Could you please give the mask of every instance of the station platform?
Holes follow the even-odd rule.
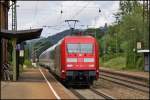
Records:
[[[40,68],[33,68],[27,69],[20,75],[19,80],[15,82],[9,81],[1,81],[1,99],[76,99],[78,98],[74,95],[61,84],[50,74],[48,70],[44,69],[39,67]]]

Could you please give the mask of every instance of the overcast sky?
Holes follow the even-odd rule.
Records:
[[[52,26],[50,27],[43,27],[43,29],[42,36],[47,37],[47,36],[55,34],[69,28],[68,24],[64,22],[66,21],[64,20],[71,20],[69,19],[78,20],[80,21],[76,24],[76,28],[80,28],[82,29],[89,27],[99,27],[104,26],[105,23],[112,24],[115,20],[114,16],[113,14],[118,11],[119,5],[119,1],[17,1],[17,5],[19,5],[19,7],[17,7],[17,22],[18,30],[25,29],[34,28],[38,28],[44,26]],[[11,9],[9,12],[9,29],[11,29]],[[101,11],[99,14],[99,9],[101,9]],[[62,9],[63,13],[61,15],[61,11]]]

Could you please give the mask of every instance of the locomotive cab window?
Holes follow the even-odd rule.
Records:
[[[67,49],[68,53],[93,53],[93,45],[91,44],[86,43],[82,44],[81,43],[75,44],[71,43],[73,44],[67,44]]]

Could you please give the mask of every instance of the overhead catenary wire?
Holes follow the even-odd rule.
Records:
[[[36,1],[34,13],[33,17],[33,21],[35,21],[37,17],[37,13],[38,7],[37,9],[38,5],[38,1]]]
[[[86,5],[85,3],[85,6],[81,6],[82,8],[74,14],[71,18],[72,19],[73,19],[79,15],[84,9],[88,7],[89,3],[89,1]],[[58,27],[63,24],[65,20],[62,20],[63,10],[62,11],[62,6],[61,4],[61,9],[60,13],[61,13],[60,19],[60,23],[57,24],[49,27],[49,28],[52,27]],[[63,7],[64,7],[64,6],[63,5]],[[71,6],[70,5],[70,7],[71,7]],[[59,20],[59,19],[58,18],[58,20]]]
[[[75,16],[76,17],[88,6],[89,2],[86,4],[84,5],[86,6],[84,6],[71,17],[70,16],[70,20],[74,20]],[[71,27],[70,23],[68,22],[69,27]],[[76,22],[75,20],[74,27],[75,29],[75,24]],[[66,20],[65,21],[66,23]]]
[[[82,9],[79,10],[78,12],[75,13],[78,15],[79,13],[78,12],[80,12],[81,13],[83,11],[83,9],[85,9],[89,3],[87,4],[84,7],[82,7]],[[59,27],[60,25],[48,26],[48,28],[56,29],[57,30],[58,28],[54,28],[54,27]],[[95,20],[99,17],[100,14],[97,15],[94,18]],[[98,12],[101,13],[101,9],[100,8],[98,8]],[[105,17],[106,20],[107,20],[106,16],[103,14],[103,16]],[[95,25],[96,25],[96,22],[95,22]],[[63,21],[60,21],[63,22]],[[61,10],[62,11],[62,10]],[[87,26],[88,26],[88,25]],[[53,28],[52,28],[53,27]]]
[[[76,17],[86,8],[87,8],[88,4],[89,6],[89,1],[86,5],[85,3],[85,6],[84,6],[77,12],[69,19],[74,19]]]
[[[65,21],[62,21],[63,13],[63,9],[62,11],[63,5],[61,5],[60,14],[60,15],[57,20],[58,20],[58,24],[51,26],[49,26],[43,25],[43,27],[51,28],[57,30],[61,30],[55,27],[58,27],[60,28],[62,26],[65,26],[61,24]]]
[[[59,11],[59,15],[57,21],[56,21],[58,24],[54,26],[58,26],[59,24],[60,22],[61,24],[63,12],[62,8],[62,4]]]
[[[65,22],[65,18],[63,21],[62,18],[63,20],[63,15],[64,11],[62,10],[63,6],[61,3],[60,17],[60,22],[55,25],[47,26],[48,28],[57,27],[63,26],[65,25],[61,25]],[[59,19],[58,20],[59,22]]]
[[[66,6],[62,4],[63,5],[59,5],[60,7],[61,8],[57,9],[58,12],[56,12],[58,16],[56,21],[53,22],[55,23],[48,24],[51,26],[45,27],[45,31],[47,31],[47,29],[49,29],[48,31],[52,32],[53,31],[55,32],[52,33],[58,32],[59,31],[55,31],[53,30],[61,30],[66,28],[67,29],[63,24],[64,24],[66,18],[70,18],[72,17],[82,19],[84,17],[83,14],[84,13],[86,14],[87,11],[89,15],[90,14],[91,14],[93,18],[96,15],[97,15],[96,17],[97,21],[99,21],[100,17],[97,17],[100,15],[95,14],[95,12],[93,10],[96,8],[96,9],[100,7],[96,5],[96,7],[93,6],[94,7],[90,7],[93,5],[91,5],[87,4],[87,1],[86,4],[79,5],[75,3],[74,2],[73,6]],[[40,15],[38,13],[38,10],[40,10],[40,6],[39,8],[38,5],[41,6],[38,4],[40,4],[37,0],[35,3],[36,5],[34,6],[35,10],[33,9],[35,12],[33,12],[33,21],[34,21],[33,23],[36,23],[37,20],[34,19],[37,19],[37,14],[38,14],[38,18],[40,22],[39,23],[40,26],[37,26],[39,27],[43,25],[40,25],[41,19],[39,19]],[[105,13],[101,13],[102,15],[102,17],[103,15],[108,22],[109,17],[107,16],[108,14],[104,12]],[[68,12],[64,10],[66,10],[65,7],[69,7],[67,8],[72,11],[72,14],[69,13],[71,12],[67,13]],[[91,23],[90,23],[85,22],[84,28],[89,24],[89,27]],[[42,9],[43,11],[46,10],[47,12],[47,9]],[[90,17],[89,20],[94,19]],[[47,17],[44,14],[45,18]],[[49,10],[50,12],[51,14],[51,10]],[[114,10],[110,10],[108,11],[112,11]],[[91,8],[93,9],[91,10],[90,8]],[[31,24],[33,26],[34,28],[33,24]],[[79,27],[78,24],[77,27]],[[84,24],[84,23],[80,23],[83,24]],[[67,26],[66,23],[65,25]],[[59,12],[59,14],[57,13]],[[82,20],[80,21],[82,22]],[[98,24],[98,22],[96,23]],[[82,26],[83,28],[83,25]]]

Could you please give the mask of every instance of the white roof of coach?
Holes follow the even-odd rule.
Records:
[[[41,54],[40,56],[44,54],[49,51],[54,50],[55,47],[60,44],[63,39],[59,40],[56,44],[51,47],[47,49],[42,53]]]

